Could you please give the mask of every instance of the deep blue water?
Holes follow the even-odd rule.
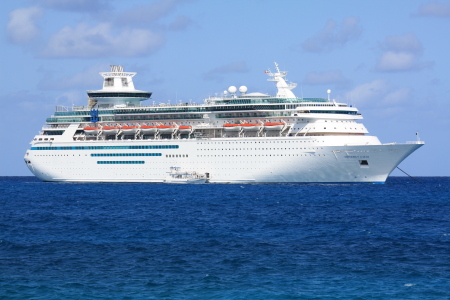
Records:
[[[419,177],[420,183],[406,177],[391,177],[385,185],[358,184],[249,184],[245,185],[219,184],[190,185],[146,184],[105,184],[44,183],[32,177],[0,177],[0,299],[450,299],[450,177]]]

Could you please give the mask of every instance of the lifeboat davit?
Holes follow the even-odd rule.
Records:
[[[244,123],[242,124],[241,124],[244,131],[257,131],[261,129],[263,125],[259,123]]]
[[[175,125],[158,125],[157,127],[160,133],[172,133],[176,131],[177,130],[177,126]]]
[[[146,133],[156,133],[158,130],[157,126],[151,125],[143,125],[140,127],[141,131],[145,134]]]
[[[226,131],[240,131],[242,127],[242,124],[230,124],[228,123],[223,125],[223,129]]]
[[[180,133],[190,133],[192,130],[192,126],[179,126],[178,130],[179,130]]]
[[[120,128],[121,127],[115,126],[106,126],[102,128],[103,133],[106,134],[117,134],[119,132]]]
[[[137,126],[122,126],[121,129],[123,133],[123,134],[127,135],[125,134],[133,134],[137,131],[139,127]]]
[[[276,123],[266,122],[268,123],[264,123],[264,126],[265,130],[282,130],[284,128],[285,124],[283,123]]]
[[[102,127],[89,127],[89,126],[84,128],[85,133],[91,135],[96,135],[100,132],[101,128]]]

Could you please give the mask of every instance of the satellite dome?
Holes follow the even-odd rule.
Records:
[[[246,86],[242,86],[239,88],[239,92],[245,94],[247,91],[248,90]]]
[[[234,86],[230,86],[228,89],[228,92],[232,93],[230,94],[235,94],[237,90],[238,89]]]

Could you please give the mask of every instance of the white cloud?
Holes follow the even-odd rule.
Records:
[[[219,81],[223,80],[223,75],[229,73],[243,73],[248,72],[248,68],[246,62],[242,61],[238,61],[240,62],[236,62],[221,66],[213,69],[207,72],[202,75],[203,79],[208,80],[214,80]]]
[[[301,44],[301,48],[305,51],[310,52],[323,52],[330,51],[336,48],[344,46],[347,43],[353,40],[357,40],[360,36],[362,32],[361,26],[358,18],[353,17],[349,17],[344,19],[340,25],[333,20],[328,20],[324,28],[312,37],[306,40]]]
[[[99,57],[122,56],[141,56],[150,54],[158,50],[165,42],[164,37],[161,35],[146,29],[139,29],[127,28],[122,30],[116,34],[110,23],[101,23],[93,27],[85,23],[82,23],[73,28],[68,25],[52,36],[46,48],[41,55],[45,57]]]
[[[424,69],[432,66],[433,62],[421,62],[419,61],[423,51],[422,45],[414,34],[405,34],[407,35],[388,36],[385,40],[379,47],[384,51],[377,60],[376,71],[387,72],[412,71]]]
[[[91,89],[93,90],[101,88],[102,80],[103,80],[99,74],[100,72],[109,70],[109,66],[105,65],[95,65],[91,67],[86,69],[79,73],[69,76],[61,77],[56,79],[50,74],[46,74],[38,84],[38,87],[43,90],[64,90],[77,89],[75,90],[84,89]]]
[[[10,41],[16,44],[25,44],[31,41],[37,37],[40,33],[36,23],[43,15],[42,9],[38,7],[29,7],[27,8],[21,8],[14,10],[9,13],[9,17],[10,19],[6,27],[8,38],[9,36]]]
[[[398,109],[403,110],[406,106],[402,105],[408,102],[412,102],[412,88],[399,88],[392,85],[386,80],[382,79],[377,79],[370,82],[361,84],[354,88],[345,95],[346,99],[352,100],[350,101],[356,105],[381,109],[386,113],[386,112]]]
[[[118,17],[118,22],[128,24],[148,24],[152,23],[161,18],[173,12],[178,5],[187,1],[185,0],[160,0],[147,5],[142,5],[131,9],[124,12]]]
[[[389,35],[381,45],[382,49],[393,51],[397,51],[402,52],[400,51],[415,53],[420,53],[424,50],[421,43],[414,34],[410,33],[410,34],[390,36]]]
[[[78,12],[95,12],[107,9],[110,9],[110,2],[106,0],[33,0],[38,4],[48,8],[65,11]]]
[[[414,68],[416,59],[416,55],[411,53],[401,52],[395,52],[389,51],[382,54],[378,61],[377,69],[383,71],[397,71],[410,70]]]
[[[303,83],[311,85],[337,85],[341,86],[349,83],[349,80],[345,78],[341,71],[337,70],[333,71],[329,71],[320,73],[318,72],[311,72],[306,75],[303,81]]]
[[[346,94],[346,98],[351,100],[354,104],[363,104],[379,102],[385,95],[389,92],[390,88],[388,81],[382,79],[378,79],[371,82],[362,84],[356,87],[352,90]]]
[[[435,1],[422,5],[419,9],[418,16],[424,16],[439,17],[450,18],[450,2],[444,3],[443,3]]]
[[[406,102],[411,99],[412,89],[410,88],[401,88],[387,94],[383,99],[383,103],[387,105],[392,105],[401,104]]]

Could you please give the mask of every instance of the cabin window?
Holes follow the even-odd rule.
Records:
[[[127,78],[122,78],[122,86],[124,87],[128,87],[128,83]]]
[[[110,78],[112,77],[108,78],[105,78],[104,86],[106,86],[104,87],[114,86],[114,78]]]
[[[366,160],[359,160],[360,166],[363,167],[367,167],[365,168],[369,167],[368,161]]]

